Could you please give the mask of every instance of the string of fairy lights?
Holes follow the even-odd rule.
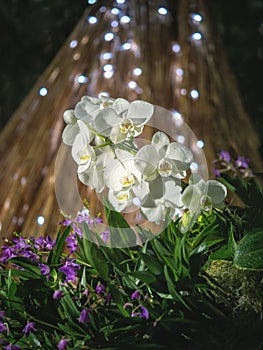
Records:
[[[101,64],[101,73],[105,80],[109,80],[114,79],[116,68],[113,62],[114,57],[117,51],[130,51],[135,57],[139,55],[140,49],[133,35],[128,35],[129,39],[123,43],[118,36],[118,28],[122,27],[131,33],[131,23],[135,20],[129,15],[126,12],[128,0],[115,0],[112,7],[101,6],[97,14],[88,16],[86,21],[88,26],[97,26],[101,19],[105,20],[109,19],[109,27],[102,35],[102,39],[113,48],[104,52],[100,52],[99,57]],[[189,39],[191,44],[199,46],[202,43],[203,35],[200,29],[200,25],[204,20],[202,14],[190,12],[189,17],[193,31]],[[140,78],[143,74],[143,69],[139,64],[134,67],[130,67],[129,76],[132,77],[127,84],[128,88],[134,91],[138,96],[142,93],[143,89],[140,85]],[[182,86],[178,92],[183,96],[188,96],[194,100],[198,100],[200,98],[198,89],[193,89],[189,91]],[[74,50],[78,48],[79,43],[77,39],[73,39],[68,43],[69,47],[72,51],[73,58],[76,62],[80,57],[79,53]],[[175,79],[179,86],[183,82],[185,71],[180,67],[176,67],[174,71]],[[74,84],[88,84],[90,77],[82,73],[75,75]],[[170,15],[168,7],[162,6],[156,8],[156,16],[162,19]],[[182,114],[175,110],[171,110],[175,124],[179,127],[183,124],[184,118]],[[179,43],[173,42],[171,45],[171,49],[174,55],[182,55],[182,49]],[[204,140],[199,139],[195,143],[194,147],[197,152],[205,146]],[[42,86],[38,92],[41,97],[47,96],[49,92],[48,87]],[[45,224],[45,219],[43,215],[39,215],[36,220],[39,226]],[[178,134],[175,141],[183,144],[186,140],[184,135]],[[191,164],[190,169],[194,172],[198,172],[199,164],[194,161]],[[97,96],[110,96],[109,92],[103,90]],[[97,3],[97,0],[87,0],[88,5],[93,5]],[[88,27],[86,32],[90,31]]]

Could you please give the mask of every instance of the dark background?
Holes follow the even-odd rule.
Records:
[[[1,28],[0,45],[1,78],[0,99],[0,131],[12,114],[29,91],[36,80],[53,58],[78,21],[87,5],[87,0],[0,0],[0,24]],[[263,57],[263,0],[214,0],[209,2],[212,17],[222,38],[229,62],[236,77],[245,107],[255,127],[259,133],[263,144],[263,91],[262,87]]]

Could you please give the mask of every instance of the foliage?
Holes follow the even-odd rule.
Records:
[[[152,349],[164,349],[175,343],[174,348],[193,349],[221,349],[225,345],[228,349],[245,348],[253,349],[260,344],[261,324],[260,318],[263,310],[263,299],[260,287],[263,267],[262,224],[260,213],[262,190],[253,179],[247,180],[228,175],[219,179],[239,195],[244,202],[243,208],[230,206],[224,209],[214,209],[202,212],[190,230],[182,234],[180,220],[172,221],[161,234],[142,245],[129,248],[110,248],[98,243],[103,241],[99,235],[97,244],[88,240],[94,223],[86,210],[76,221],[66,219],[61,226],[54,241],[50,237],[28,238],[18,235],[2,249],[0,277],[1,288],[0,295],[0,330],[2,347],[8,349],[53,349],[57,347],[61,349],[121,349],[125,348]],[[117,227],[129,227],[120,213],[107,209],[108,218]],[[246,283],[246,288],[253,289],[253,299],[250,291],[234,293],[239,278],[232,276],[238,276],[242,273],[242,286],[245,287],[245,278],[250,278],[251,283]],[[237,307],[243,304],[242,313],[236,317]],[[252,204],[254,209],[253,221],[249,220]],[[76,224],[84,220],[81,233]],[[253,328],[253,338],[248,337]]]

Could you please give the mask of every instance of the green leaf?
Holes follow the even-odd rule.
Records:
[[[16,257],[9,259],[9,263],[10,262],[20,267],[21,267],[30,273],[34,279],[39,278],[43,278],[40,269],[36,263],[32,262],[27,258],[21,257]]]
[[[143,253],[140,251],[138,251],[138,254],[141,259],[142,259],[145,264],[154,275],[158,275],[162,273],[163,269],[163,265],[158,261],[158,259],[153,256],[149,254]]]
[[[151,284],[151,283],[156,281],[157,280],[155,276],[149,271],[133,271],[135,272],[130,272],[129,275],[133,277],[137,278],[142,282],[143,282],[147,284]]]
[[[47,263],[51,265],[54,265],[58,264],[61,257],[62,251],[63,253],[63,248],[65,240],[68,236],[70,232],[71,228],[69,225],[63,232],[62,231],[63,228],[61,227],[58,232],[57,235],[56,247],[51,250],[50,253],[48,257]]]
[[[236,246],[236,243],[234,239],[233,229],[232,224],[230,227],[228,240],[227,244],[224,245],[217,250],[209,256],[209,259],[212,260],[224,260],[231,261],[233,260]]]
[[[111,241],[111,245],[115,247],[132,247],[137,245],[135,232],[134,231],[129,225],[123,216],[119,213],[115,211],[110,208],[110,205],[107,201],[105,204],[105,210],[109,228],[111,233],[110,237]]]
[[[234,261],[234,265],[238,267],[243,269],[256,270],[263,270],[263,229],[259,230],[255,230],[253,233],[248,233],[238,242],[235,250]]]

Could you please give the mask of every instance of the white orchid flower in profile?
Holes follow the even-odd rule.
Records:
[[[181,193],[182,189],[180,185],[178,180],[171,178],[161,178],[159,177],[153,181],[149,185],[149,194],[146,200],[142,205],[141,210],[147,220],[152,222],[159,223],[163,221],[167,218],[167,214],[172,220],[175,215],[183,205],[181,197]]]
[[[133,199],[136,198],[140,201],[143,202],[143,201],[149,192],[149,186],[146,182],[141,179],[141,174],[137,170],[134,165],[134,156],[130,153],[126,151],[117,149],[115,152],[116,154],[116,158],[112,160],[106,165],[104,173],[104,178],[105,184],[109,189],[109,202],[113,205],[114,209],[120,212],[130,205],[131,205]]]
[[[170,142],[168,137],[165,133],[161,132],[156,132],[153,137],[150,145],[146,145],[141,148],[137,153],[135,157],[135,163],[136,167],[146,180],[151,181],[160,176],[164,178],[169,177],[173,177],[181,179],[186,177],[186,170],[188,170],[191,162],[193,158],[192,152],[186,147],[176,142]]]
[[[77,118],[83,120],[92,124],[93,123],[94,119],[104,108],[112,106],[115,100],[112,98],[104,96],[102,96],[99,98],[89,96],[86,96],[82,97],[80,102],[77,103],[74,112]]]
[[[224,200],[227,194],[227,190],[225,186],[220,182],[215,180],[211,180],[205,181],[200,175],[196,174],[192,174],[189,179],[189,185],[185,189],[182,195],[182,200],[185,207],[189,209],[191,217],[196,213],[200,213],[201,210],[209,210],[213,208],[211,207],[222,208],[224,205]]]
[[[105,187],[104,176],[104,170],[108,162],[110,162],[114,159],[114,155],[113,151],[109,148],[107,148],[107,150],[102,151],[104,152],[99,152],[99,150],[95,150],[96,155],[97,156],[93,158],[91,165],[83,172],[78,173],[78,177],[81,182],[86,185],[96,190],[97,193],[101,193],[103,191]]]
[[[78,120],[77,123],[80,131],[75,138],[72,148],[72,156],[75,161],[78,165],[78,173],[81,173],[87,170],[91,165],[95,157],[95,153],[92,146],[90,146],[90,138],[89,129],[84,122]]]
[[[78,120],[84,121],[87,126],[91,126],[90,127],[88,132],[91,138],[92,123],[97,114],[104,108],[109,106],[113,104],[114,99],[107,97],[103,96],[99,98],[87,96],[83,96],[81,101],[77,103],[74,110],[70,109],[64,112],[63,116],[64,120],[67,125],[64,130],[62,136],[63,142],[67,145],[72,146],[74,141],[76,137],[80,132]]]
[[[138,100],[130,103],[126,100],[121,98],[117,98],[109,108],[105,108],[100,111],[96,116],[94,120],[94,126],[97,131],[101,134],[109,137],[111,141],[115,144],[119,143],[123,141],[128,137],[135,137],[141,134],[143,130],[144,125],[149,121],[153,114],[154,109],[153,105],[147,102]]]

